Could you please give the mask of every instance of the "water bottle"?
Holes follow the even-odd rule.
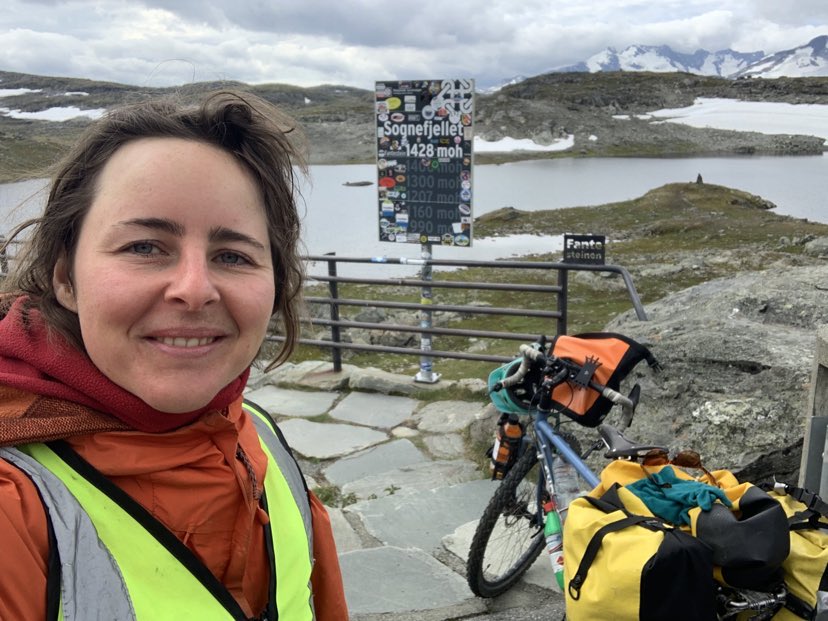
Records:
[[[556,504],[562,528],[564,524],[570,503],[581,494],[577,472],[573,466],[559,455],[556,455],[553,460],[553,465],[552,470],[556,500]]]
[[[553,508],[551,503],[544,504],[545,516],[544,534],[546,542],[547,551],[558,587],[563,591],[564,580],[563,565],[564,560],[563,555],[563,548],[561,523],[558,514]]]

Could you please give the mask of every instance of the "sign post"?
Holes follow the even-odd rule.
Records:
[[[432,279],[432,245],[469,247],[472,243],[473,80],[445,80],[389,81],[377,82],[375,86],[376,99],[379,241],[394,243],[420,243],[422,266],[421,277],[424,282]],[[415,381],[434,383],[440,379],[433,371],[430,333],[420,333],[421,362]],[[423,310],[419,327],[426,329],[432,328],[432,311]],[[420,304],[432,304],[432,290],[429,285],[423,285]]]
[[[434,372],[432,358],[428,354],[432,348],[432,341],[430,333],[420,333],[420,368],[414,379],[418,382],[427,383],[436,383],[440,378],[440,374]],[[421,257],[424,261],[421,270],[421,280],[429,283],[432,279],[432,267],[430,261],[432,257],[430,244],[423,244],[421,248]],[[433,301],[433,293],[430,285],[423,285],[421,289],[421,305],[431,305]],[[420,327],[429,330],[432,326],[432,310],[427,308],[421,311]]]

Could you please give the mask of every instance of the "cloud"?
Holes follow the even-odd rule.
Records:
[[[796,0],[795,8],[790,3],[780,2],[776,0],[754,0],[752,4],[755,5],[755,12],[756,16],[775,23],[786,26],[818,26],[825,33],[825,26],[828,21],[828,4],[823,0]]]
[[[162,87],[194,81],[225,79],[252,83],[285,82],[302,86],[333,82],[371,89],[374,80],[428,77],[472,77],[482,87],[496,85],[517,75],[533,75],[588,58],[608,46],[622,48],[634,43],[667,44],[679,51],[734,49],[744,52],[762,50],[770,53],[804,44],[813,37],[828,32],[828,5],[822,0],[799,1],[795,12],[778,7],[776,0],[588,0],[556,4],[545,0],[451,0],[422,0],[415,4],[381,2],[377,0],[286,0],[277,3],[258,0],[150,0],[125,2],[110,0],[5,0],[0,17],[0,70],[89,78]]]

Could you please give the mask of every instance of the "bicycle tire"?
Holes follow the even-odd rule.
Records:
[[[533,563],[545,546],[542,524],[533,523],[533,512],[536,495],[536,482],[524,479],[538,461],[534,445],[528,447],[524,453],[512,467],[495,492],[481,517],[471,544],[467,564],[467,580],[470,588],[475,595],[487,598],[496,597],[511,588]]]

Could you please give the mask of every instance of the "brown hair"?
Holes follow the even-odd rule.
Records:
[[[298,196],[297,171],[306,176],[305,142],[294,121],[256,95],[234,91],[219,91],[206,96],[198,106],[186,105],[171,98],[144,102],[113,110],[89,127],[78,142],[56,166],[43,215],[19,225],[10,235],[10,241],[27,228],[34,227],[29,241],[18,256],[15,268],[3,284],[3,291],[29,295],[33,305],[40,310],[48,326],[61,334],[80,349],[84,349],[78,318],[57,301],[52,281],[54,267],[60,256],[73,257],[82,224],[95,196],[97,180],[106,163],[119,148],[134,140],[150,137],[170,137],[202,141],[230,153],[251,172],[262,192],[272,256],[276,289],[272,313],[282,322],[285,339],[271,366],[284,362],[294,349],[299,333],[299,305],[304,272],[299,252],[300,222],[296,202]]]

